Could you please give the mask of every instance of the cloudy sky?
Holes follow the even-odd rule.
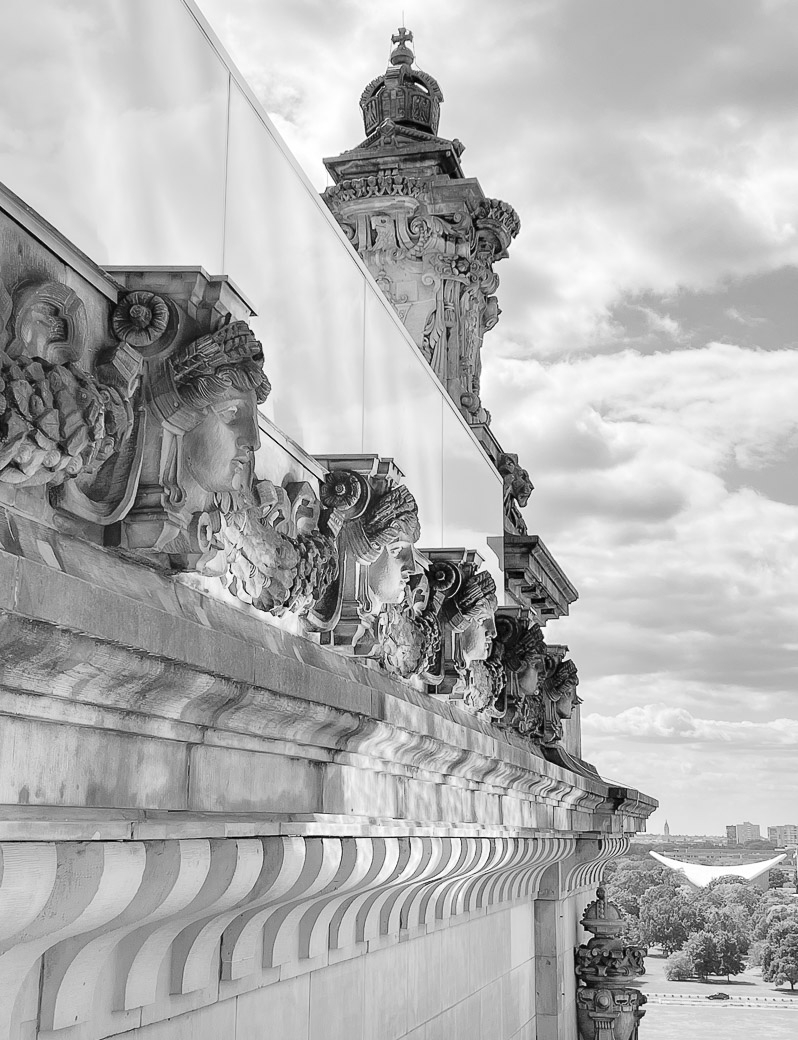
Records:
[[[386,66],[391,34],[402,19],[415,33],[418,65],[438,78],[444,93],[440,133],[463,140],[465,174],[479,178],[486,193],[512,203],[521,216],[522,232],[500,267],[502,320],[485,340],[483,395],[504,448],[518,452],[537,486],[526,515],[582,592],[570,618],[547,629],[554,639],[569,642],[582,676],[585,754],[604,772],[657,795],[662,804],[649,829],[718,834],[730,822],[798,823],[798,231],[798,10],[791,0],[508,0],[486,6],[476,0],[199,0],[202,9],[319,190],[328,182],[320,159],[353,146],[363,138],[358,101],[361,89]]]

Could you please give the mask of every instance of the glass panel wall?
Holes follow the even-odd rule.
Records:
[[[201,265],[214,273],[221,270],[229,71],[221,56],[213,50],[189,8],[179,0],[69,0],[6,0],[3,5],[2,38],[4,53],[18,59],[3,62],[0,110],[0,179],[98,263],[124,265]]]
[[[377,453],[394,458],[419,502],[424,544],[477,547],[494,571],[498,564],[485,539],[501,534],[501,481],[366,270],[190,0],[4,0],[3,50],[26,58],[0,70],[5,78],[0,106],[0,176],[11,189],[100,264],[127,266],[203,266],[212,274],[227,273],[257,310],[253,325],[263,342],[273,391],[264,411],[309,453]]]

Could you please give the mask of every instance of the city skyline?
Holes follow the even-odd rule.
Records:
[[[722,831],[712,832],[698,832],[680,830],[677,826],[671,825],[669,818],[663,818],[663,826],[669,823],[669,834],[671,838],[686,837],[700,837],[726,839],[726,827],[735,825],[725,824]],[[777,829],[791,828],[798,829],[798,824],[786,823],[772,824],[774,823],[764,824],[759,823],[755,826],[759,826],[762,838],[766,839],[766,831]],[[647,836],[661,836],[665,834],[664,830],[655,831],[650,828],[639,836],[643,839]],[[658,814],[662,817],[662,806]],[[745,823],[754,821],[741,821]]]
[[[798,375],[795,292],[798,258],[798,117],[798,25],[785,3],[732,0],[645,5],[612,0],[586,5],[563,0],[497,4],[488,18],[475,0],[427,5],[405,1],[404,22],[413,31],[418,66],[437,78],[444,93],[440,133],[464,142],[463,170],[519,212],[522,231],[498,269],[501,320],[484,341],[482,395],[500,441],[528,467],[536,488],[525,514],[531,531],[541,536],[582,594],[569,618],[546,627],[547,638],[568,644],[580,669],[585,757],[601,771],[660,798],[652,829],[681,814],[685,830],[707,830],[714,818],[752,817],[763,803],[784,819],[798,799],[794,760],[798,745],[796,603],[798,580],[798,428],[793,391]],[[321,160],[364,139],[358,101],[364,86],[383,71],[401,12],[394,4],[199,0],[201,7],[319,191],[328,183]]]

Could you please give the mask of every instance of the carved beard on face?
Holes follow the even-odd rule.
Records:
[[[214,564],[223,583],[237,597],[265,611],[278,609],[287,603],[297,572],[300,555],[291,539],[260,521],[256,505],[248,494],[227,494],[217,497],[218,531],[215,542],[221,550],[222,559]]]
[[[425,672],[431,667],[440,644],[440,631],[435,619],[426,615],[414,617],[407,607],[388,605],[380,615],[378,632],[379,648],[377,657],[389,673],[402,679],[407,679]]]
[[[464,705],[471,711],[495,718],[503,713],[495,706],[504,685],[505,677],[501,663],[493,659],[487,660],[475,660],[463,673],[455,688],[462,690]]]

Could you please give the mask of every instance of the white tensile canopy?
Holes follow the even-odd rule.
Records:
[[[747,881],[752,881],[785,859],[786,853],[781,854],[770,860],[747,864],[731,864],[711,866],[702,864],[681,862],[650,851],[649,855],[676,873],[681,873],[695,888],[702,888],[721,877],[733,875],[741,877]]]

